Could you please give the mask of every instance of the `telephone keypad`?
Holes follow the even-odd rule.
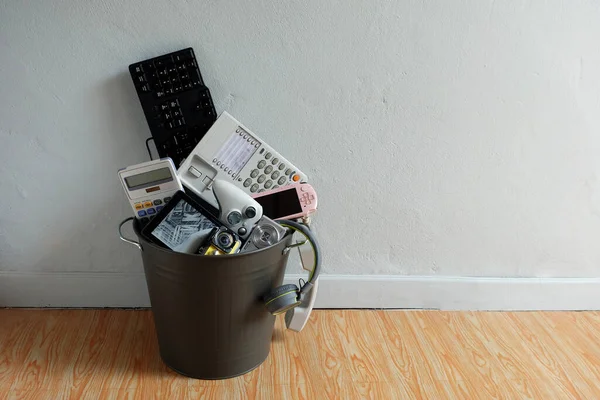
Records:
[[[272,152],[266,152],[264,155],[262,160],[258,161],[256,169],[251,170],[250,175],[243,183],[244,187],[249,187],[251,190],[256,184],[259,192],[263,191],[266,189],[274,189],[290,183],[290,181],[297,182],[299,178],[295,171],[288,167],[284,162],[280,162],[279,158],[273,156]],[[259,154],[264,154],[264,149],[260,150]],[[244,134],[241,130],[237,133]],[[242,181],[242,177],[237,180]],[[254,193],[255,191],[250,190]]]

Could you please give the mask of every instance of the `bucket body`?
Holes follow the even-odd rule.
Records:
[[[269,290],[282,284],[288,255],[286,248],[291,243],[291,234],[274,246],[252,252],[233,255],[205,256],[174,252],[152,244],[141,235],[135,220],[134,230],[139,239],[144,268],[161,355],[164,362],[175,371],[187,376],[202,379],[222,379],[241,375],[259,366],[269,354],[275,319],[265,308],[262,298]]]

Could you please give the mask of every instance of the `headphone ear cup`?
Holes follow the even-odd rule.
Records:
[[[297,306],[301,303],[299,297],[299,288],[294,284],[286,284],[272,290],[264,299],[265,305],[271,314],[276,315],[283,313]]]

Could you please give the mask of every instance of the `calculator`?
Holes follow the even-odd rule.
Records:
[[[135,216],[143,224],[147,222],[155,216],[171,199],[177,191],[184,190],[171,159],[166,158],[165,159],[155,160],[127,167],[119,170],[118,174]]]
[[[210,128],[216,119],[216,113],[209,89],[205,86],[192,47],[129,65],[129,70],[160,158],[170,157],[177,167],[187,156]]]

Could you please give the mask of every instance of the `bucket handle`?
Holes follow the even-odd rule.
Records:
[[[120,239],[137,247],[141,251],[142,251],[142,247],[141,247],[140,243],[125,237],[124,236],[122,232],[122,226],[126,223],[132,220],[134,220],[134,217],[129,217],[121,222],[118,227],[118,231]]]
[[[302,240],[304,241],[299,241],[295,244],[292,244],[287,246],[283,249],[282,254],[287,254],[290,250],[294,248],[299,247],[307,243],[307,240]]]

